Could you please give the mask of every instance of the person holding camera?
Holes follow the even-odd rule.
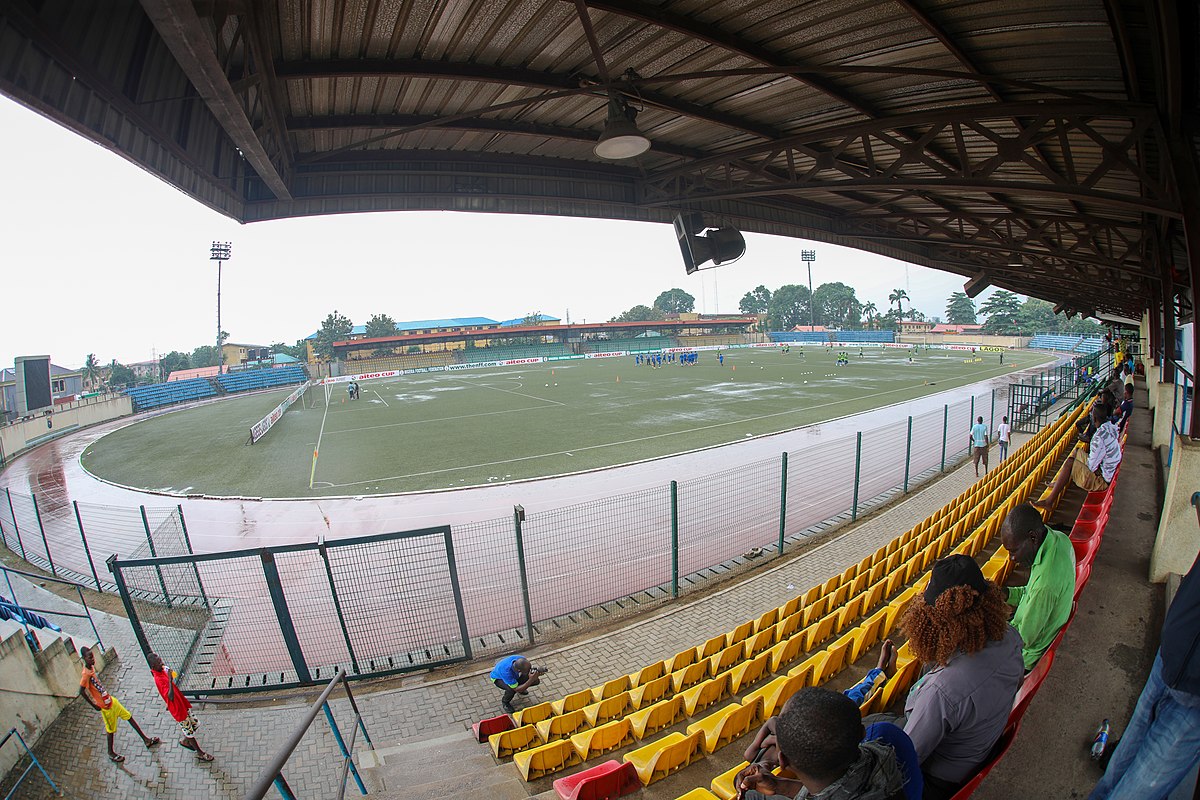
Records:
[[[515,710],[511,702],[516,694],[527,695],[529,687],[540,685],[540,676],[547,673],[549,669],[533,666],[523,655],[511,655],[498,661],[489,676],[497,687],[503,691],[502,708],[505,713],[512,714]]]

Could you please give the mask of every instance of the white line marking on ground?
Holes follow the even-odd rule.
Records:
[[[550,405],[537,406],[471,414],[421,420],[416,420],[372,426],[339,430],[331,430],[331,435],[354,432],[369,431],[386,428],[414,425],[418,425],[435,422],[451,421],[471,418],[522,412],[553,407]]]
[[[520,392],[501,388],[485,383],[474,383],[461,379],[455,379],[469,386],[489,388],[494,390],[541,401],[550,403],[561,406],[566,406],[566,403],[550,400],[547,398],[530,395]]]
[[[374,391],[374,392],[380,400],[380,401],[384,403],[385,407],[391,408],[390,407],[377,391],[372,390]]]
[[[317,442],[314,448],[314,462],[312,466],[312,472],[310,476],[310,489],[313,488],[313,477],[315,477],[315,469],[317,457],[319,451],[324,429],[329,407],[327,403],[323,415],[321,426]]]

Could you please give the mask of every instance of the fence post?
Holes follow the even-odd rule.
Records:
[[[153,541],[145,506],[141,505],[139,507],[150,552],[152,558],[157,558],[156,550]],[[172,608],[172,601],[165,585],[162,572],[160,567],[156,565],[155,568],[163,594],[166,606]]]
[[[144,655],[150,653],[152,649],[147,639],[120,568],[117,555],[113,554],[105,561],[113,578],[137,641]]]
[[[529,596],[525,557],[524,552],[522,524],[525,518],[525,511],[522,505],[514,505],[514,524],[517,552],[519,574],[528,643],[532,644],[534,640],[531,607]]]
[[[852,521],[856,520],[859,495],[861,456],[862,433],[860,430],[856,437],[856,457],[852,509]]]
[[[971,410],[969,418],[970,425],[974,425],[976,421],[975,406],[975,396],[973,393],[971,396]]]
[[[465,606],[461,591],[453,545],[452,529],[446,525],[444,533],[444,543],[450,580],[463,646],[465,658],[470,660],[473,656],[468,627],[466,619]],[[529,637],[532,642],[532,625],[530,624]],[[350,690],[347,682],[346,687],[348,698],[350,695]]]
[[[989,426],[992,431],[996,430],[995,417],[995,409],[996,389],[994,386],[991,391],[990,408],[990,421]]]
[[[941,472],[945,473],[946,447],[947,443],[948,421],[948,403],[944,407],[944,414],[943,433],[941,457]]]
[[[671,536],[671,572],[672,594],[673,598],[677,598],[679,594],[679,563],[678,559],[679,551],[678,526],[678,497],[677,482],[673,479],[670,483],[670,514]]]
[[[187,550],[190,555],[194,555],[181,503],[177,509],[182,532]],[[205,608],[211,609],[209,601],[200,576],[197,563],[193,560],[192,565],[196,577],[197,583]]]
[[[323,536],[318,540],[317,549],[323,562],[332,599],[348,654],[355,673],[360,672],[355,652],[348,632],[331,568],[326,546]]]
[[[85,553],[94,578],[96,583],[97,592],[103,592],[86,537],[79,509],[78,502],[73,500],[72,502],[79,532]]]
[[[784,546],[787,500],[788,453],[785,450],[782,455],[780,510],[780,515],[778,545],[778,554],[782,557]]]
[[[57,578],[57,573],[47,539],[43,522],[40,513],[40,508],[36,499],[36,494],[31,493],[31,498],[35,512],[35,517],[37,521],[47,558],[52,574]]]
[[[274,555],[270,550],[264,549],[259,553],[269,594],[273,604],[282,637],[287,648],[299,682],[309,685],[312,681],[286,600]]]
[[[19,524],[16,518],[11,498],[11,492],[6,486],[5,490],[10,511],[10,516],[13,522],[14,529],[17,538],[18,544],[22,559],[27,561],[19,528]]]
[[[912,416],[909,414],[907,425],[907,437],[906,450],[905,467],[903,487],[903,493],[907,495],[909,488],[912,437]]]

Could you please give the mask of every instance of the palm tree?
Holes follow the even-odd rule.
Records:
[[[878,310],[876,305],[872,302],[867,302],[862,308],[863,315],[868,326],[873,328],[873,320],[876,315]]]
[[[892,291],[888,297],[889,304],[893,302],[897,303],[898,313],[898,319],[903,320],[903,314],[901,301],[910,299],[904,289],[897,288]]]
[[[94,353],[89,353],[86,358],[83,370],[85,381],[90,388],[95,388],[96,382],[99,375],[100,365],[96,356]]]

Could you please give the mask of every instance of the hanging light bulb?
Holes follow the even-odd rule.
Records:
[[[618,93],[610,93],[607,110],[607,118],[602,133],[594,149],[595,156],[609,160],[620,160],[635,157],[645,152],[650,148],[651,142],[638,128],[634,120],[637,113]]]

